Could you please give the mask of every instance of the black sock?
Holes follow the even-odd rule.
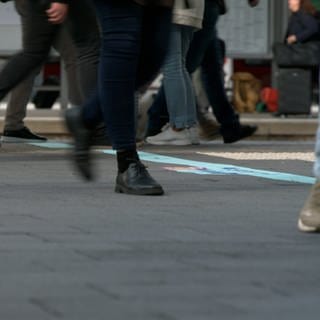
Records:
[[[136,149],[133,149],[129,150],[117,151],[117,157],[118,169],[120,173],[122,173],[126,171],[131,163],[139,161],[139,157],[137,152]]]

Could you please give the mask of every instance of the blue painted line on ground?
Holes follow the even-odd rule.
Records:
[[[197,161],[191,160],[168,156],[164,156],[146,152],[139,152],[139,155],[142,160],[156,163],[167,164],[178,166],[194,167],[194,170],[179,170],[179,172],[184,172],[197,174],[234,175],[242,175],[268,179],[273,180],[309,184],[313,184],[316,179],[312,177],[287,173],[272,171],[254,169],[246,167],[224,164],[218,164],[214,163]],[[30,143],[30,145],[52,149],[67,149],[71,148],[71,144],[57,142],[36,143]],[[115,155],[115,151],[106,149],[98,149],[94,151],[106,154]]]
[[[142,160],[147,161],[158,163],[163,163],[177,165],[183,165],[191,167],[196,167],[203,172],[200,174],[209,173],[207,174],[243,175],[275,180],[291,182],[295,182],[308,184],[312,184],[315,182],[315,178],[306,176],[298,175],[287,173],[278,172],[263,170],[253,169],[246,167],[231,165],[210,163],[208,162],[204,162],[189,160],[173,157],[164,156],[151,153],[139,152],[139,155]],[[111,150],[103,150],[104,153],[110,154],[114,154],[115,152]]]
[[[68,149],[72,148],[72,145],[65,143],[50,141],[46,142],[36,143],[28,143],[31,145],[45,148],[52,149]]]

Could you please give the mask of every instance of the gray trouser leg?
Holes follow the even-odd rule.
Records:
[[[84,102],[82,96],[80,88],[77,66],[77,55],[75,47],[72,41],[72,39],[68,29],[67,29],[65,25],[60,29],[54,41],[53,46],[60,54],[61,58],[64,63],[67,77],[68,89],[69,100],[72,105],[80,105]]]
[[[68,20],[66,21],[67,31],[65,26],[61,28],[48,23],[47,18],[43,10],[37,6],[37,0],[15,0],[16,8],[21,17],[23,37],[23,44],[24,50],[11,61],[4,69],[5,72],[0,74],[0,97],[3,89],[4,95],[25,77],[26,80],[13,90],[10,102],[7,111],[5,129],[14,130],[21,129],[24,125],[23,120],[26,114],[26,106],[29,99],[36,71],[26,79],[26,75],[32,71],[31,66],[35,67],[45,60],[51,44],[59,51],[65,64],[68,79],[69,95],[70,102],[75,105],[81,105],[92,91],[96,88],[97,80],[97,69],[99,58],[100,38],[98,25],[94,10],[88,0],[80,0],[71,6]],[[73,41],[70,38],[69,33],[70,31]],[[19,72],[23,71],[23,77]],[[76,52],[72,43],[75,44]],[[15,66],[22,64],[22,67]]]
[[[1,71],[0,76],[0,100],[11,90],[27,77],[32,71],[44,62],[47,57],[50,48],[54,37],[59,28],[59,26],[48,23],[44,7],[41,1],[31,0],[15,0],[17,10],[21,17],[23,50],[11,58]]]
[[[82,100],[79,84],[79,80],[77,75],[76,54],[74,45],[72,44],[71,37],[65,26],[63,26],[57,34],[53,42],[53,47],[60,53],[65,65],[67,75],[69,95],[70,102],[74,105],[79,105],[83,103],[83,98]],[[12,90],[11,96],[6,111],[5,126],[5,130],[18,130],[23,128],[24,124],[23,120],[26,115],[26,109],[28,101],[29,101],[36,75],[40,72],[40,66],[22,82]]]
[[[39,68],[33,71],[28,77],[16,87],[12,90],[9,102],[8,103],[6,111],[4,130],[19,130],[24,127],[24,123],[23,119],[25,118],[27,105],[31,94],[35,78],[39,72]]]
[[[29,99],[32,88],[34,78],[42,64],[46,59],[56,33],[61,27],[48,23],[44,7],[41,1],[33,0],[15,0],[16,9],[19,14],[21,19],[22,35],[22,40],[23,50],[19,53],[12,57],[2,70],[0,74],[0,99],[14,88],[9,104],[6,115],[5,125],[5,129],[14,130],[20,129],[24,126],[23,121],[26,114],[26,106]],[[23,79],[26,82],[22,83]]]

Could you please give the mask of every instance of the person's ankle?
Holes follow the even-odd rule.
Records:
[[[138,154],[136,149],[131,149],[127,150],[117,150],[117,157],[118,171],[121,173],[125,172],[128,168],[130,164],[135,162],[140,161]]]

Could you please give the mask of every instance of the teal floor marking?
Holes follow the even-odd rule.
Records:
[[[159,163],[162,163],[176,165],[182,165],[190,167],[194,167],[198,168],[192,171],[188,170],[184,172],[190,172],[198,174],[209,174],[240,175],[244,175],[258,177],[268,179],[283,181],[311,184],[315,183],[315,178],[287,173],[253,169],[246,167],[231,165],[210,163],[208,162],[204,162],[189,160],[173,157],[164,156],[150,153],[143,152],[139,152],[139,155],[142,160]],[[115,154],[115,152],[111,150],[103,150],[104,153],[111,154]]]
[[[46,148],[53,149],[70,149],[72,146],[70,144],[58,142],[52,141],[48,141],[48,142],[30,143],[28,144],[35,146]]]
[[[315,178],[311,177],[287,173],[263,170],[253,169],[246,167],[224,164],[218,164],[207,162],[203,162],[183,159],[175,157],[165,156],[144,152],[139,152],[140,157],[142,160],[157,163],[168,164],[176,166],[181,166],[192,167],[192,169],[188,168],[185,170],[176,170],[180,172],[199,174],[203,175],[207,174],[216,175],[241,175],[250,176],[274,180],[309,184],[313,184],[315,182]],[[51,141],[52,142],[38,143],[30,143],[30,145],[52,149],[67,149],[72,148],[70,144]],[[106,154],[115,155],[115,151],[106,149],[98,149],[94,151]]]

